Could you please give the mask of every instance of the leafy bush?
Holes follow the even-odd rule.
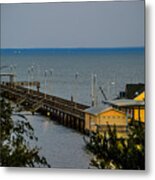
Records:
[[[0,150],[0,164],[1,166],[14,167],[50,167],[45,158],[46,157],[40,157],[39,154],[39,148],[37,147],[30,147],[30,141],[35,140],[33,141],[37,141],[37,139],[34,134],[34,130],[30,124],[24,116],[22,116],[22,120],[18,120],[14,121],[12,119],[12,113],[13,109],[11,108],[10,103],[6,102],[4,99],[0,99],[0,139],[1,143]]]
[[[112,130],[109,125],[109,130],[108,132],[103,134],[99,133],[93,133],[90,137],[90,139],[86,146],[86,148],[94,154],[94,158],[91,161],[91,165],[95,166],[100,169],[132,169],[139,170],[137,169],[144,170],[145,168],[145,126],[143,123],[132,121],[130,125],[129,124],[128,134],[127,138],[118,138],[117,136],[116,127],[112,128],[114,129]]]

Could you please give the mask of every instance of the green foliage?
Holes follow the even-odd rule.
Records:
[[[108,132],[103,134],[99,133],[93,133],[90,137],[90,141],[87,143],[86,148],[94,154],[94,159],[92,159],[91,164],[91,165],[95,166],[100,169],[132,169],[139,170],[137,169],[144,170],[145,168],[145,127],[143,123],[133,121],[130,125],[129,128],[128,133],[128,137],[126,138],[118,138],[117,136],[116,127],[114,126],[113,130],[112,130],[109,125],[109,130]]]
[[[0,138],[1,142],[0,153],[0,162],[1,166],[14,167],[50,167],[45,158],[46,157],[40,157],[39,154],[39,148],[37,147],[30,147],[30,141],[37,141],[37,138],[35,137],[33,128],[24,116],[22,116],[22,120],[15,120],[15,121],[11,119],[13,109],[11,108],[10,103],[6,102],[4,99],[0,99],[0,133],[1,137]]]

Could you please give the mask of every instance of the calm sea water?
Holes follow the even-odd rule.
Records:
[[[34,147],[36,145],[41,148],[39,154],[42,156],[46,157],[47,160],[51,167],[56,168],[74,168],[83,169],[92,168],[90,165],[90,161],[92,157],[90,153],[85,150],[85,144],[83,139],[83,135],[77,132],[76,131],[58,124],[56,122],[49,120],[49,118],[42,116],[38,114],[34,115],[30,115],[32,114],[28,112],[22,112],[19,114],[25,114],[23,115],[27,118],[34,129],[36,137],[38,137],[38,141],[30,144]],[[19,119],[23,120],[18,116],[13,116],[14,120]]]
[[[127,83],[144,83],[144,50],[119,50],[107,51],[103,50],[97,51],[79,51],[75,52],[71,51],[63,51],[49,52],[39,51],[35,52],[31,51],[29,52],[15,51],[12,53],[5,54],[1,56],[1,65],[9,65],[9,67],[1,71],[6,72],[16,72],[17,77],[16,78],[17,81],[38,80],[41,82],[41,91],[44,91],[45,80],[46,78],[47,84],[46,92],[50,94],[68,99],[73,95],[76,101],[90,105],[91,103],[91,78],[92,74],[97,74],[97,89],[98,103],[102,102],[103,98],[99,88],[101,85],[107,97],[111,99],[118,95],[120,91],[124,90]],[[42,147],[41,153],[47,158],[52,167],[73,168],[88,168],[90,160],[90,156],[84,150],[84,144],[82,135],[72,130],[56,124],[43,116],[30,116],[29,114],[28,118],[35,130],[36,134],[39,138],[38,144]],[[31,69],[31,74],[28,75],[28,69]],[[45,69],[47,73],[45,77]]]
[[[86,52],[81,51],[75,52],[64,51],[49,53],[48,50],[46,54],[43,50],[43,52],[30,52],[22,53],[22,51],[16,51],[12,54],[2,56],[1,64],[3,65],[16,66],[16,68],[12,68],[4,69],[11,72],[16,71],[17,78],[16,79],[17,81],[38,80],[41,82],[41,90],[44,91],[45,74],[45,70],[47,70],[47,93],[69,99],[70,99],[72,94],[78,103],[79,102],[90,105],[91,103],[91,78],[92,74],[97,74],[97,89],[98,103],[100,103],[103,98],[98,87],[102,86],[108,98],[112,98],[119,94],[119,90],[120,91],[124,90],[127,83],[144,83],[144,51],[137,49],[139,50],[133,49],[135,50],[104,51],[106,50],[94,51],[92,52],[87,50]],[[31,75],[28,75],[28,70],[30,67],[32,71]],[[77,80],[75,77],[77,72],[78,74]]]

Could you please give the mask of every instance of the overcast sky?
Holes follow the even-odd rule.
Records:
[[[1,48],[45,48],[80,47],[127,47],[144,46],[144,1],[119,2],[101,2],[55,3],[29,4],[5,4],[1,5]]]

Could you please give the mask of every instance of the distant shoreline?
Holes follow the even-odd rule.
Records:
[[[145,47],[118,47],[114,48],[0,48],[1,54],[18,54],[25,53],[23,54],[35,53],[67,53],[86,53],[84,52],[89,53],[107,53],[128,52],[144,52],[145,48]]]

